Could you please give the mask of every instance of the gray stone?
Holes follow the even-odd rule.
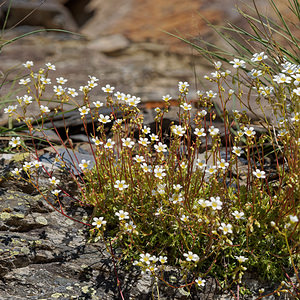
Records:
[[[92,41],[86,46],[91,50],[101,52],[106,54],[109,55],[115,54],[126,49],[130,46],[130,42],[127,38],[120,34],[114,34],[116,35],[104,36]]]

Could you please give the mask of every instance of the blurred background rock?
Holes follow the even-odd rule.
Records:
[[[174,99],[178,95],[177,86],[178,81],[189,81],[191,85],[190,98],[196,98],[196,89],[206,89],[210,88],[207,82],[203,80],[203,75],[213,69],[192,47],[165,33],[166,31],[191,40],[196,43],[202,39],[223,47],[228,47],[212,29],[208,27],[202,16],[214,25],[224,25],[229,21],[240,26],[247,26],[246,22],[237,11],[236,5],[244,7],[252,4],[252,0],[243,1],[231,0],[108,0],[0,0],[0,25],[2,29],[8,13],[7,24],[1,35],[1,43],[14,37],[41,28],[56,28],[68,30],[81,35],[53,32],[45,32],[23,38],[3,48],[0,54],[0,75],[5,82],[0,91],[1,99],[24,94],[24,90],[19,90],[19,86],[15,84],[13,92],[10,87],[13,81],[26,73],[20,65],[29,59],[35,63],[35,68],[40,67],[49,61],[56,65],[57,71],[53,74],[52,83],[56,83],[54,78],[62,76],[68,78],[67,87],[78,88],[86,83],[89,74],[98,77],[102,86],[108,83],[116,87],[116,90],[138,96],[151,108],[164,94],[170,94]],[[270,13],[268,1],[256,1],[261,13],[266,14]],[[277,2],[279,9],[287,11],[288,0]],[[98,87],[92,94],[99,99],[105,96]],[[48,88],[45,97],[52,97],[52,88]]]

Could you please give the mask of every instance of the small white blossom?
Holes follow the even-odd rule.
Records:
[[[96,144],[94,145],[99,146],[103,144],[103,142],[99,140],[99,139],[97,136],[96,138],[92,138],[92,141]]]
[[[222,222],[221,225],[220,227],[219,225],[219,229],[226,235],[228,233],[232,233],[232,226],[231,224],[227,224]]]
[[[53,185],[55,186],[59,184],[60,182],[60,180],[59,179],[55,179],[57,178],[53,176],[54,177],[49,178],[49,182]]]
[[[145,161],[144,157],[139,155],[137,155],[133,158],[137,163],[141,163]]]
[[[172,130],[172,131],[175,135],[182,136],[184,135],[186,131],[185,128],[180,125],[173,125]]]
[[[62,85],[66,83],[68,80],[62,77],[58,77],[57,79],[56,77],[56,80],[58,84],[62,84]]]
[[[56,69],[55,65],[54,65],[50,63],[47,63],[45,64],[49,71],[50,70],[56,70]]]
[[[161,166],[155,166],[154,172],[154,176],[160,179],[162,179],[165,175],[166,177],[165,169]]]
[[[295,215],[290,215],[289,218],[290,218],[290,222],[293,223],[297,223],[299,220],[297,216]]]
[[[232,60],[234,61],[230,61],[230,64],[233,64],[233,68],[237,68],[236,69],[241,67],[244,68],[246,67],[246,64],[244,60],[240,60],[235,58],[235,59]]]
[[[188,251],[188,253],[184,253],[184,257],[185,256],[187,261],[192,261],[197,262],[199,261],[199,257],[198,255],[193,253],[194,252]]]
[[[187,82],[181,82],[181,80],[178,84],[178,88],[180,93],[187,93],[188,91],[189,83]]]
[[[190,104],[184,103],[179,106],[183,109],[183,110],[188,111],[192,109],[192,106]]]
[[[104,146],[104,148],[112,149],[115,143],[115,142],[110,139],[109,138]]]
[[[260,52],[262,53],[254,53],[252,58],[251,59],[252,62],[261,62],[261,61],[266,59],[269,57],[263,53],[265,52]]]
[[[94,217],[93,219],[94,223],[93,221],[92,225],[98,227],[96,228],[101,228],[101,227],[106,225],[107,221],[105,221],[103,217],[98,217],[100,218]]]
[[[121,191],[129,187],[130,186],[125,183],[125,180],[121,180],[120,182],[120,180],[116,180],[115,184],[114,185],[115,188]]]
[[[156,145],[154,145],[154,147],[157,153],[158,152],[166,152],[167,150],[167,145],[164,144],[160,142]]]
[[[22,85],[26,85],[31,82],[30,78],[26,78],[28,79],[20,79],[19,84]]]
[[[80,168],[83,169],[87,169],[90,164],[90,160],[86,161],[88,160],[82,160],[80,164],[79,165]]]
[[[214,127],[215,126],[211,126],[210,128],[209,126],[209,132],[212,137],[216,136],[217,135],[218,135],[220,130],[219,129]]]
[[[279,84],[286,83],[291,83],[292,78],[282,73],[278,74],[280,75],[275,75],[273,78],[273,80]]]
[[[94,101],[96,102],[93,102],[94,107],[99,108],[103,106],[104,104],[103,103],[99,101]]]
[[[217,93],[215,93],[211,90],[207,91],[206,92],[207,97],[211,98],[215,98],[217,95]]]
[[[111,122],[111,120],[109,116],[108,115],[104,116],[103,114],[100,114],[98,120],[100,123],[105,124]]]
[[[221,210],[222,208],[222,201],[220,201],[220,197],[210,197],[211,206],[213,210]]]
[[[237,220],[244,219],[244,212],[234,211],[232,214]]]
[[[82,107],[78,109],[79,111],[81,116],[84,116],[88,114],[90,110],[90,108],[88,108],[85,106]]]
[[[173,98],[168,94],[162,97],[162,99],[166,102],[167,102]]]
[[[255,170],[257,171],[253,171],[253,176],[254,174],[257,178],[261,179],[266,178],[265,173],[265,172],[258,169]]]
[[[120,210],[114,214],[119,217],[119,220],[129,219],[129,213],[125,211],[121,210]]]
[[[242,152],[243,153],[245,152],[239,147],[233,146],[233,148],[232,152],[238,156],[241,156]]]
[[[65,91],[65,89],[60,85],[58,86],[53,86],[53,89],[56,96],[61,96]]]
[[[125,147],[131,148],[133,147],[135,143],[130,139],[132,138],[122,138],[122,145]]]
[[[195,280],[195,281],[198,286],[204,287],[205,285],[206,280],[205,280],[200,277]]]
[[[68,88],[68,94],[72,96],[73,98],[77,96],[78,96],[78,94],[74,88]]]
[[[250,128],[246,127],[244,128],[244,132],[248,137],[252,137],[257,133],[255,132],[253,127],[248,127]]]
[[[113,93],[113,89],[114,91],[115,87],[113,87],[108,84],[107,83],[105,87],[102,87],[102,90],[106,93]]]
[[[25,61],[27,62],[22,64],[24,67],[29,69],[34,65],[32,61]]]
[[[235,256],[235,258],[239,261],[237,262],[242,263],[248,260],[249,259],[243,256]]]

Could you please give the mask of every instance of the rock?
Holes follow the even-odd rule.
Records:
[[[6,15],[8,12],[9,3],[11,3],[10,10],[8,18],[7,27],[15,26],[16,24],[20,25],[41,26],[48,28],[57,28],[64,29],[72,31],[77,31],[77,26],[72,16],[68,10],[64,6],[58,2],[54,0],[41,2],[37,0],[30,1],[22,0],[17,0],[8,2],[6,0],[2,9],[2,14]]]
[[[116,35],[111,35],[99,38],[89,43],[87,47],[91,50],[96,51],[98,51],[104,53],[108,55],[113,55],[119,53],[123,50],[127,49],[130,45],[130,43],[128,39],[122,35],[120,34],[114,34]]]

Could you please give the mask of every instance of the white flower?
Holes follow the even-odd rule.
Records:
[[[99,139],[97,136],[96,138],[92,138],[92,141],[96,144],[94,145],[99,146],[103,144],[103,142],[99,140]]]
[[[115,184],[114,185],[115,188],[121,191],[129,187],[130,186],[125,183],[125,180],[121,180],[120,182],[120,180],[116,180]]]
[[[33,103],[32,102],[32,98],[33,100],[32,96],[24,95],[23,98],[23,102],[28,105],[29,104]]]
[[[189,219],[189,217],[183,214],[180,218],[182,220],[180,221],[187,222]]]
[[[136,107],[138,103],[139,104],[141,102],[140,99],[140,97],[132,96],[127,102],[128,105],[131,106]]]
[[[161,264],[163,264],[167,263],[167,257],[165,256],[159,256],[159,260]]]
[[[200,199],[199,198],[198,203],[202,208],[210,207],[211,206],[211,202],[208,200]]]
[[[297,95],[298,96],[300,96],[300,87],[296,88],[298,89],[293,89],[293,93]]]
[[[185,256],[187,261],[193,261],[197,262],[199,261],[199,257],[198,255],[193,253],[194,252],[188,251],[188,253],[184,253],[184,257]]]
[[[50,191],[52,192],[51,193],[56,196],[58,196],[61,191],[62,190],[55,189]]]
[[[115,142],[110,139],[109,138],[104,146],[104,148],[107,148],[112,149],[115,143]]]
[[[188,111],[192,109],[192,106],[190,104],[184,103],[179,106],[183,109],[183,110]]]
[[[133,232],[133,231],[136,227],[132,221],[130,221],[130,222],[125,224],[125,228],[127,232]]]
[[[232,233],[232,225],[230,224],[226,224],[222,222],[220,227],[218,228],[226,235],[228,233]]]
[[[62,77],[58,77],[57,79],[56,77],[56,80],[58,84],[62,84],[62,85],[66,83],[68,80]]]
[[[87,115],[89,113],[90,109],[91,108],[88,108],[85,106],[82,107],[78,109],[80,111],[80,115],[83,116]]]
[[[129,213],[125,211],[121,210],[120,210],[114,214],[119,217],[119,220],[129,219]]]
[[[179,194],[175,193],[169,198],[169,202],[170,201],[174,204],[175,204],[182,201],[183,199],[182,195],[180,192]]]
[[[210,175],[212,175],[217,172],[217,167],[215,166],[207,166],[207,169],[204,171]]]
[[[255,53],[253,54],[253,58],[251,58],[251,61],[254,62],[261,62],[261,61],[266,59],[269,57],[263,53],[265,52],[260,52],[262,53]]]
[[[152,134],[150,134],[150,138],[152,142],[157,141],[158,141],[158,135]]]
[[[221,68],[222,64],[222,62],[218,61],[216,62],[214,62],[215,69],[218,70]]]
[[[154,172],[154,176],[160,179],[162,179],[165,175],[166,177],[165,169],[161,166],[155,166]]]
[[[194,132],[194,134],[198,136],[198,137],[202,137],[206,136],[206,133],[204,132],[204,128],[198,129],[200,128],[196,128]]]
[[[145,134],[150,134],[151,132],[151,131],[150,127],[144,126],[142,130],[141,131]]]
[[[298,86],[300,83],[300,74],[298,73],[294,75],[291,76],[296,80],[293,82],[295,86]]]
[[[238,68],[242,67],[245,68],[246,66],[246,64],[244,60],[240,60],[235,58],[236,59],[232,59],[234,60],[229,62],[232,64],[233,64],[233,68]]]
[[[58,86],[53,86],[53,89],[56,96],[58,96],[62,95],[65,91],[65,89],[60,85]]]
[[[211,73],[212,77],[217,78],[221,78],[221,74],[217,71]]]
[[[13,168],[15,169],[11,171],[13,175],[14,174],[16,176],[20,176],[21,169],[17,168]]]
[[[207,91],[206,92],[207,97],[211,98],[215,98],[217,95],[217,93],[215,93],[211,90]]]
[[[88,76],[90,79],[90,81],[96,82],[100,80],[94,76],[88,75]]]
[[[135,161],[139,163],[141,163],[145,161],[144,157],[142,156],[136,155],[134,158]]]
[[[238,156],[241,156],[242,152],[243,153],[245,152],[239,147],[233,146],[233,148],[232,152]]]
[[[25,162],[22,167],[24,171],[28,171],[32,166],[33,165],[29,162]]]
[[[246,127],[244,128],[244,132],[248,137],[252,137],[257,133],[255,132],[253,127],[248,127],[250,128]]]
[[[182,186],[179,184],[175,185],[174,183],[173,186],[174,190],[178,193],[180,190],[181,188],[182,190]]]
[[[253,69],[247,74],[252,78],[256,78],[262,75],[262,71],[261,70]]]
[[[47,63],[45,64],[49,71],[50,70],[56,70],[56,69],[55,65],[54,65],[50,63]]]
[[[131,99],[131,95],[129,94],[125,95],[127,94],[122,93],[122,100],[126,103],[128,103],[129,99]]]
[[[74,88],[68,88],[68,94],[72,96],[73,97],[79,96],[78,95],[78,94]]]
[[[220,197],[212,197],[210,198],[211,204],[211,206],[213,210],[221,210],[222,208],[222,201],[220,201]]]
[[[117,99],[118,100],[123,100],[123,93],[120,93],[118,90],[114,95]]]
[[[122,138],[122,145],[125,147],[131,148],[133,147],[135,143],[130,139],[132,138]]]
[[[13,138],[9,141],[9,145],[14,148],[15,147],[19,146],[20,144],[21,146],[21,142],[20,137],[11,137]]]
[[[102,87],[102,90],[106,93],[113,93],[113,89],[114,91],[115,87],[113,87],[108,84],[107,83],[105,87]]]
[[[143,138],[141,136],[138,142],[139,144],[143,146],[148,146],[146,145],[150,144],[150,142],[147,138]]]
[[[217,162],[217,167],[222,169],[226,169],[229,165],[230,164],[223,159],[221,159],[221,160]]]
[[[104,104],[102,102],[98,101],[94,102],[93,101],[93,105],[97,108],[99,108],[102,107]]]
[[[166,102],[167,102],[173,98],[168,94],[162,97],[162,99]]]
[[[141,163],[141,167],[145,173],[149,172],[149,174],[152,170],[150,165],[149,167],[146,163],[143,163],[142,165]]]
[[[31,61],[26,61],[26,63],[21,64],[26,68],[30,69],[33,65],[33,62]]]
[[[260,171],[259,169],[256,169],[256,171],[253,171],[253,176],[254,174],[257,178],[261,179],[266,178],[265,173],[264,171]]]
[[[83,169],[87,169],[90,163],[90,160],[86,161],[88,160],[82,160],[80,164],[79,165],[80,168]]]
[[[111,120],[109,116],[108,115],[104,116],[103,114],[100,114],[98,120],[100,123],[105,124],[111,122]]]
[[[158,115],[159,112],[161,112],[161,110],[158,106],[157,108],[156,106],[155,111]]]
[[[280,75],[275,75],[273,78],[273,80],[279,84],[286,83],[291,83],[292,78],[282,73],[278,74]]]
[[[11,114],[11,113],[16,111],[17,107],[17,105],[10,105],[6,108],[4,108],[4,113],[6,113]]]
[[[204,95],[205,91],[198,90],[197,92],[196,92],[199,97],[202,97]]]
[[[213,137],[219,134],[219,129],[214,127],[215,126],[211,126],[210,128],[209,126],[209,131],[211,136]]]
[[[243,256],[235,256],[235,258],[239,261],[237,262],[242,263],[248,260],[249,259]]]
[[[32,166],[33,166],[38,169],[38,168],[42,166],[42,162],[41,162],[37,160],[33,160],[35,161],[32,161]]]
[[[234,211],[232,214],[237,220],[244,219],[244,212]]]
[[[26,85],[31,82],[30,78],[26,78],[28,79],[20,79],[19,84],[22,85]]]
[[[228,92],[229,97],[230,96],[234,94],[234,90],[233,89],[229,89]]]
[[[295,215],[289,215],[290,221],[292,223],[297,223],[299,220],[297,216]]]
[[[56,186],[57,185],[61,182],[60,181],[59,179],[55,179],[57,178],[53,176],[54,177],[49,178],[49,181],[51,184]]]
[[[196,279],[195,282],[196,282],[198,286],[200,286],[204,287],[205,285],[206,280],[205,280],[200,277]]]
[[[205,169],[206,165],[205,161],[200,159],[197,159],[196,162],[196,167],[201,169]]]
[[[99,228],[106,225],[107,221],[105,221],[103,217],[98,217],[100,218],[94,217],[93,219],[94,223],[93,221],[92,225],[97,227],[98,228]]]
[[[184,135],[186,131],[185,128],[180,125],[173,125],[172,130],[172,131],[175,135],[182,136]]]
[[[178,88],[180,93],[186,93],[188,92],[188,88],[189,86],[188,82],[181,82],[181,80],[178,84]]]
[[[151,255],[148,253],[144,254],[140,254],[140,260],[141,262],[146,264],[149,265],[150,265],[150,261]]]
[[[158,145],[154,145],[154,149],[155,147],[156,152],[166,152],[167,150],[167,145],[163,144],[164,143],[159,142]]]

